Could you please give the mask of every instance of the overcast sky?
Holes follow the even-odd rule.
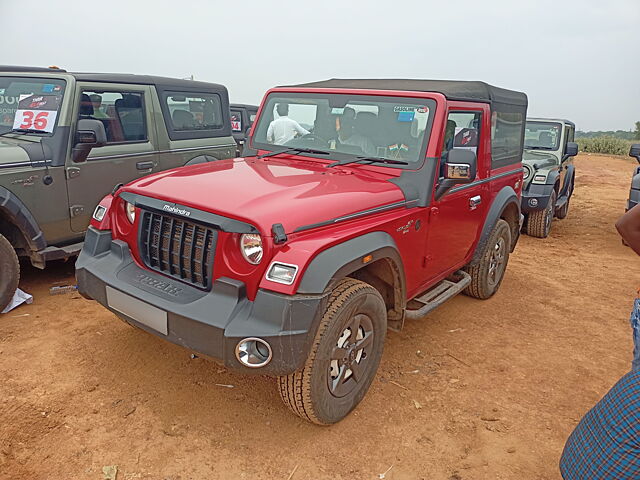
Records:
[[[180,1],[102,0],[51,0],[39,2],[0,0],[1,64],[46,66],[54,64],[73,71],[141,73],[181,77],[226,84],[233,102],[258,103],[269,87],[336,77],[421,78],[479,80],[528,93],[530,116],[565,117],[574,121],[581,130],[632,129],[640,114],[640,0],[474,0],[417,0],[378,2],[371,0]]]

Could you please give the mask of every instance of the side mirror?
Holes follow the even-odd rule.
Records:
[[[567,144],[565,148],[565,152],[563,156],[563,160],[577,155],[578,153],[578,144],[574,142],[567,142]]]
[[[453,149],[448,153],[446,162],[444,164],[444,178],[440,183],[436,189],[435,196],[436,200],[440,199],[443,195],[456,185],[472,183],[475,180],[477,172],[477,160],[476,155],[473,151],[464,149]]]
[[[103,124],[99,120],[91,119],[78,119],[73,151],[72,149],[72,161],[76,163],[85,162],[92,148],[102,146],[107,143],[106,132]]]
[[[640,163],[640,144],[633,144],[630,149],[629,156],[634,157],[637,159],[638,163]]]

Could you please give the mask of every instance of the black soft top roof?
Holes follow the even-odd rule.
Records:
[[[353,89],[395,90],[406,91],[431,92],[441,93],[450,100],[467,101],[489,103],[497,103],[521,106],[527,107],[527,97],[524,93],[496,87],[481,81],[462,81],[407,79],[330,79],[328,80],[289,86],[299,88],[330,88]]]
[[[110,83],[135,84],[155,85],[168,90],[175,88],[183,89],[187,88],[191,91],[204,90],[221,90],[226,91],[226,87],[222,85],[208,82],[204,82],[166,77],[134,74],[69,72],[63,69],[21,66],[4,65],[0,65],[0,73],[5,72],[17,72],[15,73],[30,72],[36,73],[43,72],[55,74],[59,73],[72,75],[79,81]]]

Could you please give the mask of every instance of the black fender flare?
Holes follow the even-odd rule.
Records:
[[[5,188],[0,186],[0,212],[6,216],[9,222],[18,228],[27,242],[29,248],[33,251],[37,251],[46,248],[47,243],[41,230],[37,222],[31,213],[18,197]]]
[[[494,227],[506,209],[512,204],[517,212],[516,224],[516,235],[512,234],[512,240],[511,251],[514,250],[519,234],[521,208],[520,210],[520,201],[514,189],[510,186],[505,186],[499,191],[487,213],[480,237],[470,264],[477,264],[480,260],[483,250]]]
[[[195,157],[186,162],[184,166],[187,166],[199,164],[206,163],[219,160],[217,157],[210,155],[204,154]]]
[[[381,259],[388,259],[393,263],[398,271],[398,277],[402,294],[406,293],[404,268],[402,260],[394,240],[387,232],[375,231],[356,237],[322,251],[316,255],[305,270],[297,292],[301,294],[320,294],[324,292],[339,280],[366,266],[362,260],[365,255],[373,255],[372,260],[366,263],[372,263]]]
[[[545,184],[548,185],[555,186],[556,183],[559,183],[560,175],[560,171],[558,170],[554,170],[549,173]]]
[[[575,166],[571,163],[567,168],[565,175],[565,179],[558,196],[559,198],[568,194],[573,185],[575,176]]]

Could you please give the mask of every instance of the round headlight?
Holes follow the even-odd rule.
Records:
[[[135,220],[135,206],[132,204],[126,201],[125,206],[125,210],[128,220],[133,224]]]
[[[263,255],[263,249],[261,236],[258,234],[243,234],[240,238],[240,249],[243,256],[249,263],[256,265],[260,263]]]
[[[531,176],[532,170],[529,166],[525,165],[524,167],[523,165],[523,180],[526,180]]]

